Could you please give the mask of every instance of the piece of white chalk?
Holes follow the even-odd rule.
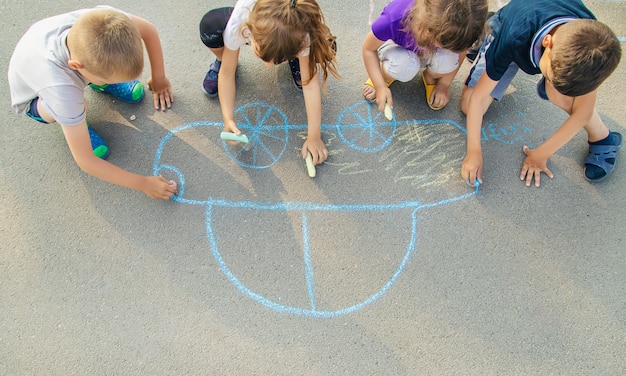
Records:
[[[308,173],[308,175],[312,178],[316,176],[316,171],[315,166],[313,163],[312,155],[310,152],[308,152],[305,160]]]
[[[393,116],[393,113],[391,108],[386,102],[384,109],[384,115],[388,120],[392,120]]]

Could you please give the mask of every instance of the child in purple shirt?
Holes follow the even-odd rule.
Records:
[[[442,109],[450,99],[449,87],[458,70],[467,50],[479,37],[483,31],[487,17],[488,7],[486,0],[471,0],[463,2],[452,0],[438,0],[430,1],[427,8],[425,0],[393,0],[385,8],[372,25],[371,30],[366,37],[362,49],[364,61],[369,77],[363,88],[363,93],[366,99],[376,101],[380,111],[384,109],[385,104],[393,107],[391,92],[388,88],[395,80],[407,82],[413,79],[421,69],[425,67],[422,77],[426,90],[426,100],[429,107],[434,110]]]

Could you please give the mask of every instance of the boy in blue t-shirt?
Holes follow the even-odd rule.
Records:
[[[547,161],[555,152],[568,142],[583,128],[588,133],[589,155],[585,161],[585,179],[594,182],[603,180],[613,171],[622,140],[621,134],[610,131],[601,119],[595,108],[599,85],[616,69],[621,57],[621,47],[615,34],[605,25],[597,21],[589,9],[579,0],[539,0],[531,2],[524,0],[512,0],[488,20],[491,30],[485,39],[466,81],[462,97],[462,110],[467,116],[467,152],[462,167],[462,179],[472,186],[478,181],[482,183],[482,154],[480,142],[482,119],[494,99],[500,100],[519,68],[530,75],[543,74],[537,88],[540,97],[551,102],[568,113],[569,117],[547,141],[535,149],[523,148],[526,157],[521,170],[520,179],[530,186],[534,177],[535,186],[539,187],[541,171],[552,179],[553,175],[547,166]]]

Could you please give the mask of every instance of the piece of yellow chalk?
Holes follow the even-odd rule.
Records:
[[[308,152],[305,160],[308,173],[308,175],[312,178],[316,176],[316,171],[315,166],[313,163],[312,155],[310,152]]]
[[[391,108],[386,102],[384,109],[384,115],[388,120],[392,120],[393,116],[393,113]]]

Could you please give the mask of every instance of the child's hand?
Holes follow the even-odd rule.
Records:
[[[302,158],[306,159],[307,154],[310,152],[312,156],[313,162],[315,165],[323,163],[327,158],[329,153],[326,147],[320,138],[309,138],[303,143],[302,154]]]
[[[162,79],[153,81],[151,76],[147,81],[148,88],[153,91],[153,96],[154,108],[157,110],[162,109],[164,112],[167,108],[171,108],[171,104],[174,100],[171,85],[168,79],[164,77]]]
[[[527,157],[525,159],[523,164],[521,173],[520,180],[526,180],[526,186],[530,186],[534,176],[535,182],[535,186],[538,187],[540,186],[540,178],[541,172],[544,172],[548,177],[553,178],[553,174],[547,167],[547,162],[548,158],[538,155],[537,151],[524,146],[523,150]]]
[[[169,200],[173,196],[177,194],[177,183],[171,180],[167,180],[161,176],[147,176],[145,182],[145,186],[141,190],[148,196],[152,198],[157,199]]]
[[[377,93],[376,102],[378,108],[381,113],[384,113],[385,104],[386,104],[390,105],[388,106],[393,109],[393,103],[392,96],[391,92],[389,88],[385,86],[384,88],[377,89]]]
[[[236,123],[237,122],[231,121],[225,121],[224,124],[224,131],[232,133],[236,135],[240,135],[242,132],[237,128]],[[235,145],[239,144],[239,142],[230,140],[225,141],[231,145]]]
[[[483,166],[482,153],[479,151],[475,152],[468,152],[462,164],[462,179],[468,184],[473,187],[476,186],[476,181],[482,184],[482,164]]]

